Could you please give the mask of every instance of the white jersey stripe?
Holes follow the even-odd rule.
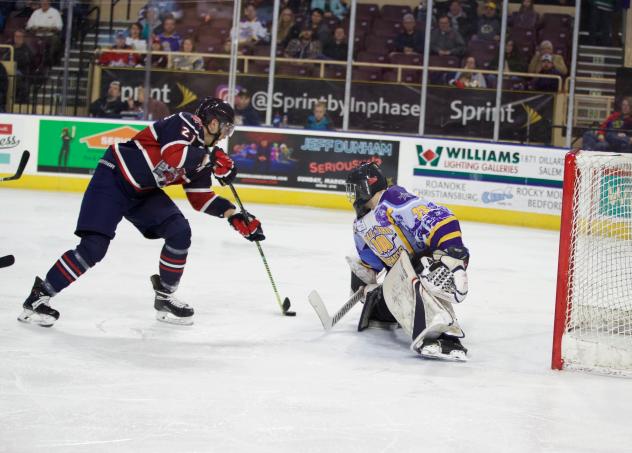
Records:
[[[160,263],[168,267],[170,267],[176,269],[181,269],[185,267],[186,265],[187,264],[175,265],[177,264],[172,264],[161,259],[160,258]]]
[[[75,280],[79,278],[78,277],[74,271],[65,263],[63,258],[62,258],[58,260],[62,265],[71,275]]]
[[[213,194],[215,195],[205,203],[200,210],[201,212],[205,212],[206,210],[211,204],[218,196],[217,194]]]
[[[133,141],[139,149],[140,149],[145,160],[156,183],[157,186],[160,187],[157,176],[153,171],[154,170],[154,166],[149,157],[149,155],[147,151],[141,144],[138,140]]]
[[[214,191],[210,188],[187,188],[186,187],[185,192],[192,193],[209,193]]]
[[[119,150],[119,144],[117,143],[114,147],[114,151],[117,156],[122,168],[121,170],[124,172],[129,182],[135,187],[140,190],[142,190],[142,188],[136,181],[127,167],[125,162]]]

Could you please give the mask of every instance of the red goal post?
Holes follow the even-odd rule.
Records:
[[[632,155],[576,150],[568,153],[565,162],[554,329],[552,355],[552,368],[588,370],[611,374],[632,374]]]

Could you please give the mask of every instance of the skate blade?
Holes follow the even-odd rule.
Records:
[[[440,346],[436,345],[431,345],[421,349],[420,354],[424,359],[439,360],[458,362],[467,362],[468,358],[464,351],[454,350],[447,354],[442,353]]]
[[[48,315],[40,314],[31,310],[24,309],[22,313],[18,316],[17,320],[24,323],[33,324],[39,325],[43,327],[52,327],[56,320],[54,317]]]
[[[186,325],[188,326],[193,325],[193,316],[187,317],[178,317],[169,312],[161,311],[156,311],[156,319],[159,321],[171,324],[180,325]]]

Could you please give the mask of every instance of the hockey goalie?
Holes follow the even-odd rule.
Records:
[[[349,173],[347,180],[347,193],[356,213],[353,228],[357,257],[347,257],[352,272],[351,279],[352,292],[364,287],[364,304],[358,327],[359,331],[372,327],[388,328],[401,326],[411,340],[411,349],[425,358],[459,361],[467,361],[467,350],[459,340],[465,336],[453,311],[453,304],[462,302],[467,295],[468,287],[466,271],[470,254],[463,244],[459,222],[449,209],[419,198],[397,185],[390,186],[378,165],[374,163],[364,163]]]

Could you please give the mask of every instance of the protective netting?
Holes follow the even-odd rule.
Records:
[[[573,222],[571,232],[569,287],[566,328],[562,341],[562,356],[565,367],[589,369],[611,373],[627,372],[632,371],[632,156],[609,153],[579,152],[576,159],[577,172],[573,196]]]

